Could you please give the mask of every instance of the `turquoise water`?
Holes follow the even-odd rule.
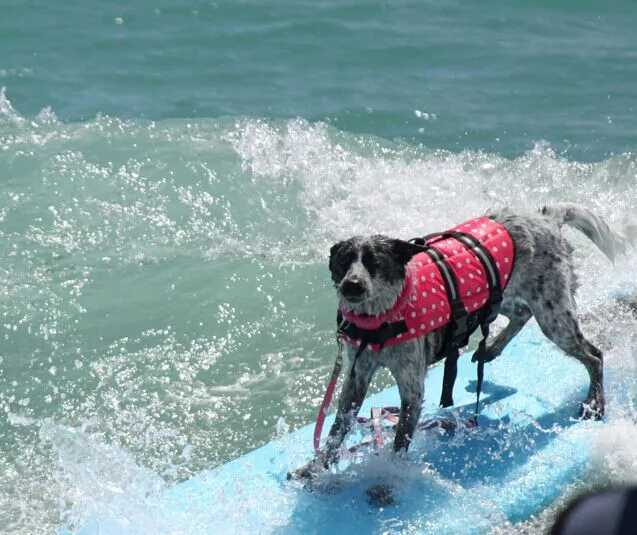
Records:
[[[182,480],[202,469],[222,463],[314,418],[333,356],[334,297],[327,271],[327,253],[334,240],[359,232],[383,232],[406,238],[436,230],[500,205],[526,210],[557,200],[583,202],[615,224],[637,206],[637,160],[634,155],[637,42],[634,37],[637,5],[631,2],[539,2],[529,5],[488,2],[315,2],[280,0],[269,2],[20,2],[9,0],[0,4],[0,274],[0,532],[27,534],[56,532],[62,512],[71,523],[125,495],[133,508],[151,488]],[[583,312],[611,286],[634,284],[634,256],[618,261],[613,271],[589,243],[573,235],[578,251]],[[636,472],[631,414],[614,408],[609,458],[602,456],[588,478],[623,481]],[[613,342],[607,352],[608,366],[634,366],[631,345],[608,319],[588,321],[588,331]]]

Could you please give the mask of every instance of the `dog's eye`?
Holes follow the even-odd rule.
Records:
[[[339,254],[333,263],[331,263],[330,268],[332,272],[332,277],[335,282],[341,281],[345,275],[350,267],[352,263],[356,258],[356,255],[354,251],[349,250]]]
[[[375,276],[374,275],[380,266],[379,259],[373,253],[369,251],[365,251],[362,256],[362,262],[365,267],[371,276]]]

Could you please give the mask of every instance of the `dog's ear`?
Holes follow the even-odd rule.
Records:
[[[345,245],[346,241],[339,241],[332,246],[330,250],[329,264],[329,268],[330,272],[334,273],[336,257]]]
[[[422,250],[412,243],[404,241],[395,239],[397,240],[393,240],[392,247],[393,253],[395,257],[402,265],[406,265],[412,258],[416,254]]]

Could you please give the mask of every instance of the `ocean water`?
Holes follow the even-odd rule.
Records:
[[[357,233],[381,232],[405,238],[436,231],[497,206],[530,211],[552,201],[578,201],[619,226],[637,207],[636,3],[629,1],[486,2],[285,0],[220,2],[4,0],[0,8],[0,302],[0,533],[55,534],[62,521],[73,524],[96,510],[143,507],[146,493],[231,459],[314,419],[334,353],[335,298],[327,268],[328,247],[336,240]],[[578,294],[586,332],[606,349],[606,365],[618,370],[636,367],[635,319],[593,313],[611,291],[631,289],[637,284],[634,252],[611,266],[589,242],[572,233],[582,285]],[[637,480],[633,407],[615,406],[609,392],[609,428],[599,439],[597,460],[580,486]],[[494,526],[503,532],[541,533],[551,519],[548,513],[522,526]]]

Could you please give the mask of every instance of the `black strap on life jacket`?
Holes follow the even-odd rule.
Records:
[[[453,388],[457,374],[457,361],[459,357],[459,348],[468,345],[469,337],[480,325],[483,337],[472,357],[472,362],[478,362],[477,369],[476,402],[475,418],[476,424],[479,410],[479,403],[484,373],[484,363],[490,360],[486,354],[486,342],[489,332],[489,324],[498,316],[503,290],[496,262],[486,247],[472,235],[456,231],[447,231],[409,240],[415,244],[423,247],[438,267],[443,277],[451,305],[452,313],[452,320],[446,334],[443,347],[436,361],[446,357],[440,405],[446,407],[453,405]],[[453,238],[462,244],[478,258],[487,276],[489,291],[489,302],[478,311],[468,314],[460,298],[457,283],[449,265],[440,253],[431,246],[437,242],[449,238]]]
[[[453,388],[457,375],[457,361],[459,357],[459,349],[468,343],[469,319],[469,315],[460,297],[458,284],[453,271],[443,255],[436,249],[430,246],[428,240],[437,237],[437,234],[410,240],[410,242],[423,250],[437,267],[443,279],[451,310],[451,320],[446,330],[443,347],[434,360],[434,362],[446,357],[444,370],[442,390],[440,405],[446,407],[453,405]]]
[[[455,238],[467,247],[471,246],[473,252],[482,264],[489,281],[489,301],[484,309],[484,315],[480,323],[482,334],[482,338],[472,357],[472,362],[477,362],[477,374],[476,397],[475,420],[477,426],[477,418],[479,411],[479,403],[484,374],[484,366],[486,362],[490,362],[494,357],[489,357],[486,353],[486,342],[489,335],[489,326],[496,318],[499,312],[502,300],[503,290],[497,265],[490,253],[479,240],[468,234],[463,234]]]

